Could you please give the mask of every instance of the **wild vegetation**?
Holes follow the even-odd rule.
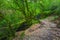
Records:
[[[13,36],[14,38],[15,36],[16,31],[19,31],[24,30],[28,28],[33,24],[38,23],[40,23],[40,20],[52,15],[54,16],[55,15],[60,16],[60,0],[0,0],[0,40],[12,40]]]

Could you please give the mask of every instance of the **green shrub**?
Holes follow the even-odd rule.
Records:
[[[36,1],[35,0],[31,0],[29,1],[29,0],[0,0],[0,27],[1,29],[0,30],[1,32],[0,32],[0,39],[2,39],[3,40],[3,38],[6,38],[6,40],[11,40],[12,38],[10,37],[15,36],[15,33],[18,28],[21,28],[21,31],[24,28],[25,29],[25,28],[29,28],[31,25],[35,23],[38,23],[40,19],[42,19],[47,17],[53,14],[55,14],[56,15],[57,14],[57,15],[60,15],[60,12],[59,12],[60,11],[60,5],[59,4],[60,4],[60,0],[36,0]],[[25,25],[26,24],[26,26],[23,27],[22,25]],[[3,30],[2,32],[1,30]],[[30,25],[28,26],[28,25]],[[3,28],[3,29],[2,29]]]

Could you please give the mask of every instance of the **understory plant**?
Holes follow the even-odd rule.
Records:
[[[60,17],[60,11],[59,13],[60,9],[60,5],[58,4],[60,4],[60,0],[0,0],[0,40],[12,40],[12,39],[15,35],[16,31],[20,30],[19,31],[25,30],[31,26],[32,24],[39,23],[41,19],[43,19],[51,15],[59,15]],[[23,35],[23,34],[22,33],[22,35]]]

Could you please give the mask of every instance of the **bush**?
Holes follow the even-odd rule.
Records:
[[[0,0],[0,27],[1,29],[0,30],[1,32],[0,32],[0,36],[1,38],[0,39],[3,40],[3,38],[6,38],[6,40],[11,40],[12,38],[11,37],[15,35],[16,30],[18,30],[20,28],[20,30],[23,30],[24,27],[24,31],[26,28],[29,28],[32,24],[37,23],[39,22],[39,20],[45,18],[53,14],[55,14],[55,15],[57,14],[57,15],[60,15],[60,12],[59,11],[60,11],[60,5],[59,4],[60,4],[60,1],[59,0],[31,0],[29,1],[29,0]],[[3,31],[1,31],[2,29]],[[7,34],[9,34],[7,35]],[[23,26],[24,25],[24,26]],[[3,29],[2,28],[3,28]],[[10,38],[11,38],[11,39]]]

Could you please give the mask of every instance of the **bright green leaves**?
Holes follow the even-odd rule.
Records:
[[[7,9],[19,9],[19,8],[14,2],[14,0],[1,0],[1,1],[0,5],[1,3],[0,8]]]
[[[41,16],[47,17],[47,15],[49,15],[53,13],[55,13],[55,10],[57,14],[58,10],[59,12],[59,7],[58,9],[56,8],[60,5],[59,4],[60,1],[58,0],[53,1],[55,0],[35,0],[37,1],[33,0],[0,0],[0,11],[2,8],[3,11],[2,12],[4,13],[4,17],[5,19],[3,20],[7,20],[12,24],[14,24],[15,22],[15,24],[22,20],[30,20],[31,18],[31,21],[36,19],[34,18],[38,16],[36,15],[39,15],[39,17],[44,18]],[[57,9],[57,11],[56,10]]]
[[[56,6],[60,3],[57,2],[60,0],[41,0],[40,3],[40,11],[42,15],[49,15],[53,13],[54,15],[55,11],[57,11],[58,6]],[[58,4],[57,5],[57,3],[58,3]]]
[[[16,29],[22,26],[19,24],[23,24],[23,22],[26,22],[27,25],[33,24],[39,22],[40,19],[47,17],[51,14],[55,13],[59,14],[58,13],[60,14],[60,7],[59,3],[60,5],[60,0],[0,0],[0,27],[8,27],[12,29],[13,28],[14,29]],[[25,26],[24,25],[24,27],[25,27]],[[11,31],[10,30],[10,32],[11,32]]]

